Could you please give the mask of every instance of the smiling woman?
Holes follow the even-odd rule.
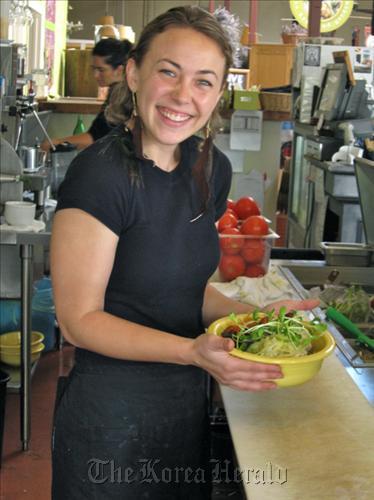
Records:
[[[205,327],[214,320],[227,314],[248,312],[250,306],[228,299],[207,284],[217,266],[220,253],[215,223],[224,213],[231,182],[231,167],[227,158],[211,142],[211,125],[232,59],[231,47],[223,29],[213,16],[198,7],[180,7],[169,10],[147,25],[129,56],[125,82],[113,91],[106,115],[119,126],[77,156],[60,188],[51,241],[51,268],[57,317],[64,337],[76,347],[75,366],[62,393],[58,395],[53,432],[53,500],[84,500],[92,498],[137,500],[141,498],[203,500],[210,498],[209,429],[206,382],[208,374],[236,389],[261,391],[277,387],[271,380],[282,376],[278,366],[235,359],[229,353],[234,341],[205,334]],[[203,130],[205,139],[195,136]],[[150,467],[151,477],[143,475]],[[111,480],[107,473],[116,471]]]
[[[179,150],[176,146],[205,126],[217,104],[221,95],[224,79],[225,59],[218,45],[204,35],[192,29],[171,28],[156,37],[140,66],[137,65],[134,59],[130,59],[126,69],[128,86],[136,96],[137,107],[143,123],[143,151],[161,168],[169,170],[175,167],[179,160]],[[183,50],[186,38],[189,40],[190,56],[186,58]],[[159,54],[166,54],[161,60]],[[200,50],[202,46],[206,47],[204,51]]]

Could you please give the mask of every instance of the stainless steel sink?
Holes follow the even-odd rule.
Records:
[[[340,271],[334,283],[344,285],[350,285],[355,284],[360,285],[365,289],[371,293],[374,291],[374,267],[369,267],[360,268],[356,267],[337,267],[327,266],[320,262],[292,261],[279,260],[281,261],[272,261],[272,265],[278,265],[279,272],[284,276],[301,298],[306,298],[308,295],[307,289],[316,286],[324,285],[333,271]],[[316,308],[313,312],[322,319],[328,323],[329,330],[334,337],[339,350],[336,351],[336,354],[351,377],[369,402],[374,406],[374,359],[371,355],[371,353],[363,352],[363,348],[348,334],[331,322],[326,320],[325,314],[322,309]]]

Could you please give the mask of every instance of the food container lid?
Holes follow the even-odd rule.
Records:
[[[374,212],[374,161],[362,158],[355,158],[355,172],[357,183],[362,216],[362,221],[367,244],[374,247],[374,226],[372,219]]]

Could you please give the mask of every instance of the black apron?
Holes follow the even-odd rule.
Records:
[[[57,394],[52,441],[52,457],[53,467],[52,500],[170,500],[206,500],[210,499],[209,440],[209,424],[207,406],[206,373],[195,367],[156,363],[121,362],[98,356],[105,363],[86,362],[93,354],[78,349],[77,363]]]

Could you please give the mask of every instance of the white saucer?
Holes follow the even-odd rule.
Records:
[[[0,225],[0,231],[13,232],[39,232],[45,229],[46,225],[43,221],[35,220],[34,220],[32,224],[27,226],[23,226],[11,225],[4,223]]]

